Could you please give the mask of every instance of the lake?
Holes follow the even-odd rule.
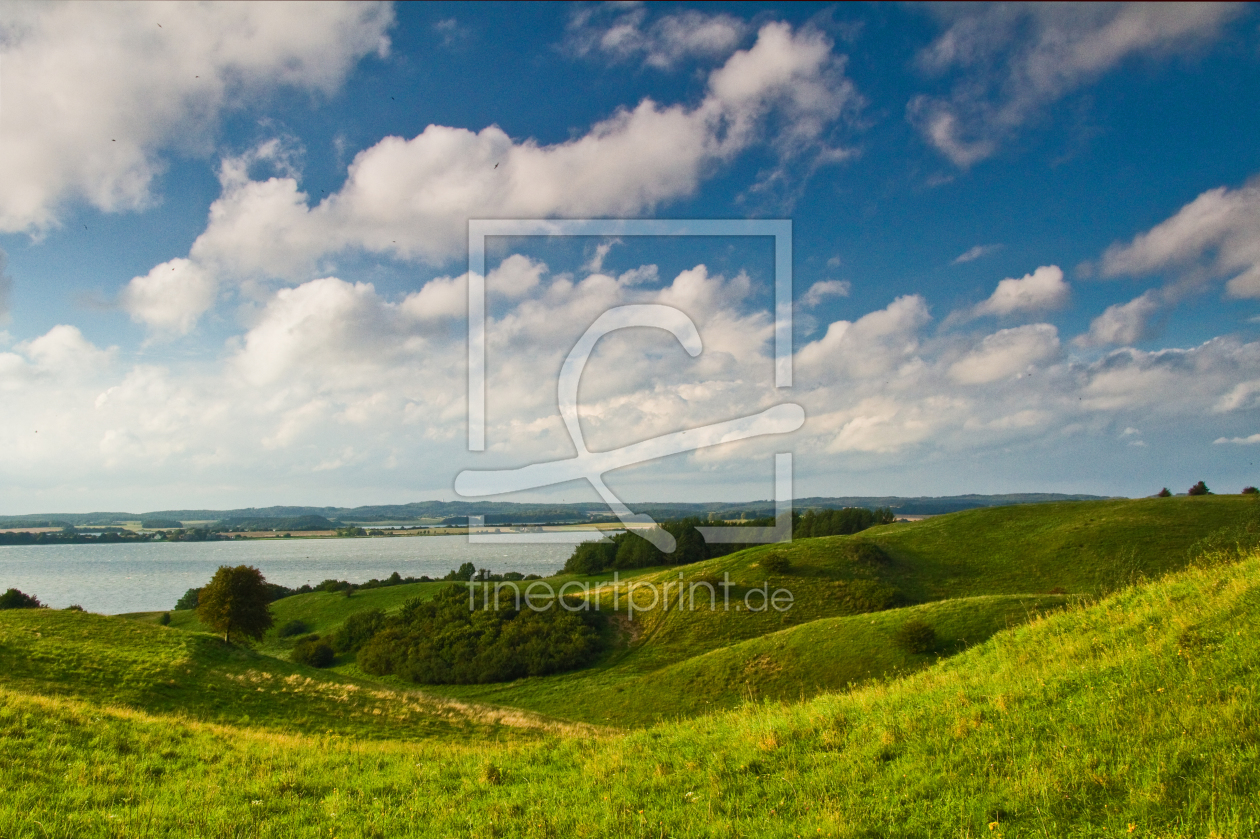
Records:
[[[291,587],[320,582],[329,578],[361,583],[373,578],[384,579],[396,570],[402,577],[440,577],[465,562],[500,573],[508,571],[546,575],[558,572],[572,552],[573,544],[524,543],[516,544],[470,543],[467,536],[411,536],[390,538],[256,539],[215,542],[156,542],[133,544],[94,544],[31,546],[0,546],[0,591],[14,587],[57,609],[76,604],[89,611],[107,614],[171,609],[187,589],[205,585],[220,565],[251,565],[260,569],[268,581]],[[592,538],[594,534],[574,534],[574,541]]]

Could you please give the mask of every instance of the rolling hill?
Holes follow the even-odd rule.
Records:
[[[1175,570],[1129,583],[1089,582],[1110,592],[1067,603],[1051,613],[1024,613],[1023,622],[914,671],[803,699],[770,699],[628,731],[505,730],[481,738],[437,726],[420,738],[348,736],[285,730],[282,721],[197,716],[193,692],[225,673],[250,668],[342,683],[340,678],[208,646],[195,634],[113,618],[40,611],[0,614],[0,651],[21,676],[0,686],[0,822],[12,836],[226,835],[457,836],[1248,836],[1260,827],[1260,577],[1260,554],[1245,545],[1240,558],[1217,541]],[[856,620],[874,657],[886,647],[881,623],[912,613],[970,633],[974,603],[944,598],[860,618],[826,618],[725,647],[666,668],[661,677],[694,684],[770,654],[811,667],[819,640]],[[153,687],[180,668],[194,671],[180,702],[168,704]],[[971,595],[1015,615],[1028,604],[1008,595]],[[642,699],[656,686],[649,679],[634,690]],[[381,731],[396,727],[381,708]],[[770,695],[776,682],[769,673],[761,682]],[[1046,567],[1048,550],[1029,567]]]

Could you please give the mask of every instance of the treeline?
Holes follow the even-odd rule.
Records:
[[[890,524],[897,518],[890,508],[879,508],[872,510],[860,507],[849,507],[838,509],[807,510],[803,515],[793,514],[793,538],[807,538],[840,535],[851,535],[877,525]]]
[[[97,533],[81,533],[69,527],[59,531],[37,532],[22,531],[16,532],[0,532],[0,545],[37,545],[103,543],[131,543],[152,541],[155,536],[122,529],[114,529]]]
[[[605,646],[600,614],[590,611],[568,612],[555,603],[545,611],[511,608],[517,604],[502,604],[501,608],[482,608],[480,603],[471,603],[466,585],[452,585],[429,600],[412,599],[405,604],[398,615],[389,617],[376,613],[363,616],[363,626],[348,627],[345,638],[333,636],[338,647],[351,649],[358,645],[356,660],[361,670],[376,675],[395,675],[424,684],[465,684],[495,682],[567,671],[588,665]]]
[[[707,543],[697,528],[712,525],[695,517],[661,523],[661,527],[676,540],[676,549],[666,554],[644,538],[629,531],[621,533],[606,540],[579,544],[564,566],[564,573],[588,575],[608,571],[693,563],[729,554],[750,546],[737,543]],[[854,534],[878,524],[895,522],[895,516],[890,509],[843,508],[835,510],[809,510],[803,515],[793,513],[793,537],[800,538]],[[772,527],[777,523],[772,516],[727,526]]]
[[[384,579],[373,578],[363,583],[352,583],[345,580],[327,579],[316,585],[306,584],[293,588],[270,582],[264,582],[268,603],[296,595],[316,592],[337,593],[352,596],[355,591],[366,590],[418,583],[449,582],[465,582],[471,580],[490,582],[505,581],[530,581],[542,578],[536,574],[523,574],[519,572],[507,572],[503,574],[494,574],[484,569],[478,570],[473,563],[463,563],[459,568],[450,570],[445,576],[435,578],[425,575],[419,577],[403,576],[396,571]],[[174,610],[196,609],[198,605],[201,588],[189,588],[175,605]]]

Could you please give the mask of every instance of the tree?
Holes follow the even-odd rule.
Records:
[[[1260,490],[1253,486],[1248,486],[1243,489],[1241,494],[1245,495],[1249,495],[1260,494]]]
[[[268,603],[270,599],[266,581],[258,568],[243,565],[234,567],[220,566],[212,579],[200,592],[196,611],[200,621],[217,631],[224,632],[224,641],[230,643],[233,632],[257,640],[274,624]]]
[[[1206,485],[1204,481],[1200,480],[1188,490],[1188,495],[1193,496],[1200,496],[1212,494]]]
[[[1158,494],[1157,492],[1157,496],[1162,498],[1167,497],[1171,497],[1172,493],[1165,486]]]
[[[33,595],[28,595],[14,588],[10,588],[0,595],[0,610],[15,609],[42,608],[43,604]]]

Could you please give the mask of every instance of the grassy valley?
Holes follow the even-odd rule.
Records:
[[[656,609],[613,616],[610,647],[593,667],[501,684],[429,686],[366,677],[344,653],[328,671],[286,662],[293,641],[272,630],[253,651],[228,646],[199,627],[191,612],[172,612],[170,626],[155,626],[161,613],[118,618],[44,610],[0,611],[0,787],[0,821],[12,835],[859,836],[1246,836],[1257,828],[1260,744],[1260,555],[1255,552],[1258,507],[1252,498],[1212,497],[1062,503],[975,510],[842,536],[760,547],[690,566],[645,570],[628,579],[651,582],[730,579],[733,604],[762,582],[794,592],[790,611]],[[341,595],[317,591],[273,603],[277,627],[295,619],[323,635],[363,609],[397,610],[409,597],[430,597],[449,583],[419,583]],[[908,648],[904,630],[914,624],[932,628],[927,646]],[[587,598],[611,610],[608,589]]]

